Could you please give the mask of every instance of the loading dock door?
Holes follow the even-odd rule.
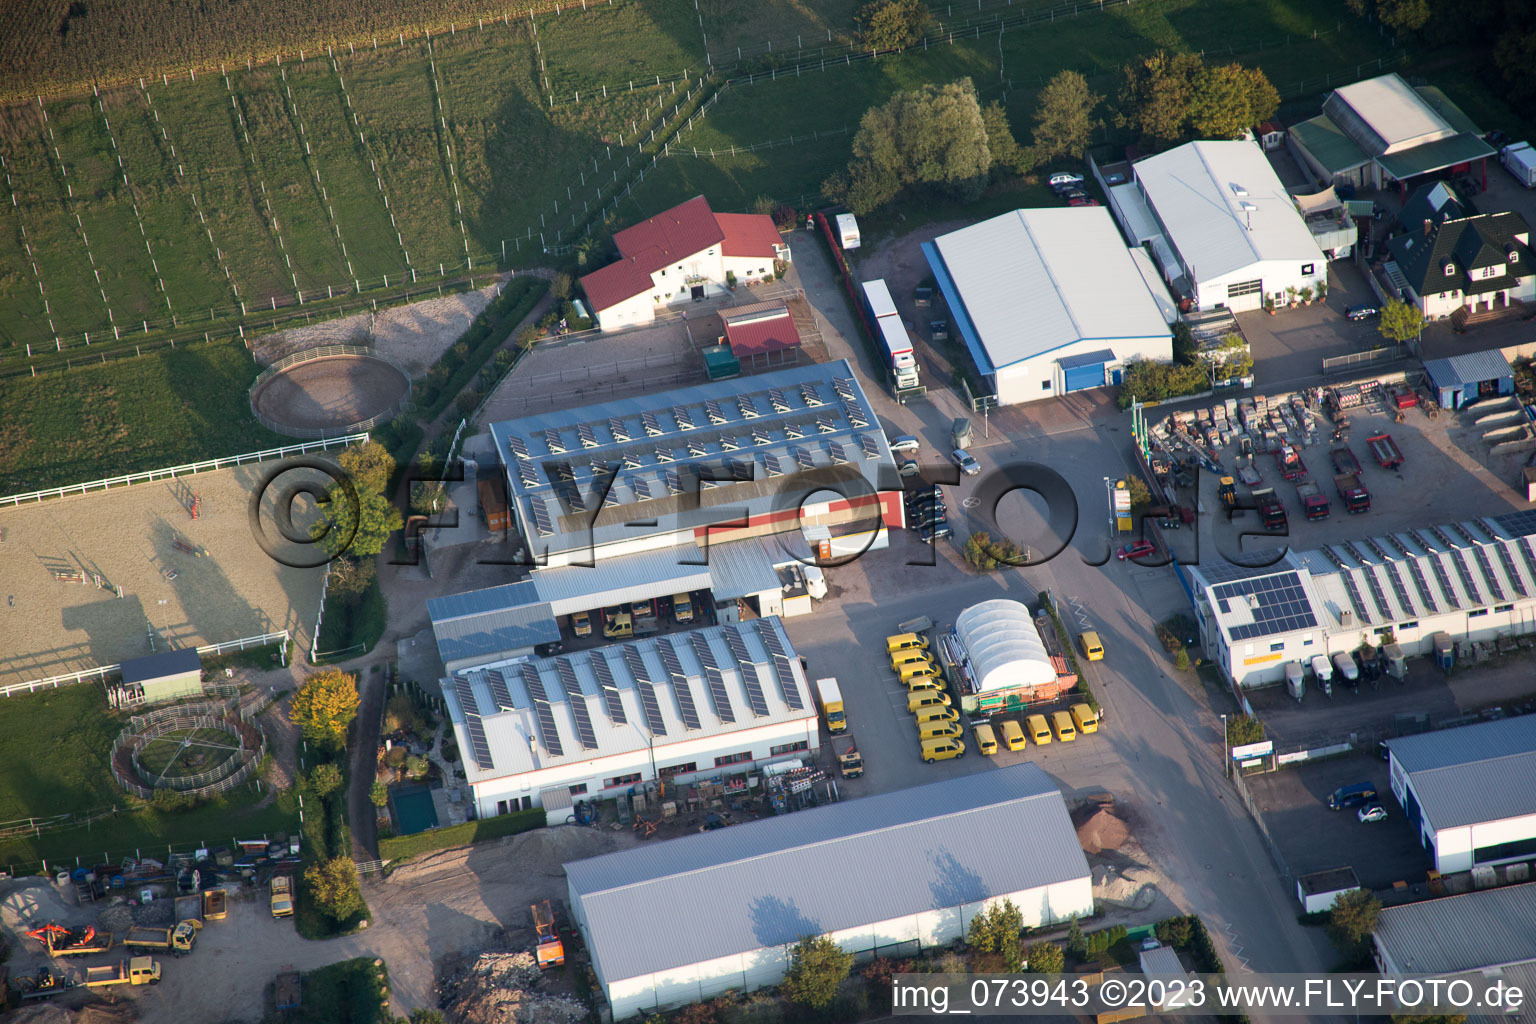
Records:
[[[1094,363],[1081,366],[1076,366],[1064,369],[1065,381],[1065,389],[1068,393],[1104,386],[1104,363]]]

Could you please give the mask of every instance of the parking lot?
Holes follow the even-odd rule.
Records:
[[[1434,860],[1421,846],[1389,787],[1387,763],[1364,753],[1341,758],[1307,763],[1244,779],[1267,827],[1293,876],[1344,866],[1353,867],[1363,886],[1389,889],[1395,881],[1422,882]],[[1379,802],[1389,815],[1384,822],[1360,823],[1356,808],[1329,810],[1328,797],[1338,788],[1363,782],[1375,784]]]

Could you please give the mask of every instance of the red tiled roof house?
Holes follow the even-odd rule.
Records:
[[[620,259],[580,279],[600,328],[606,332],[654,321],[655,308],[712,297],[726,291],[727,274],[746,284],[771,274],[775,260],[789,261],[789,249],[768,215],[714,214],[704,197],[699,196],[614,234]]]

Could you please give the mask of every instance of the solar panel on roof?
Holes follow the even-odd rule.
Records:
[[[831,459],[834,464],[845,464],[849,461],[846,454],[844,447],[840,442],[834,441],[827,442],[828,451]]]
[[[555,663],[557,672],[563,689],[569,694],[577,694],[581,692],[579,682],[575,674],[573,667],[566,658],[556,658]]]
[[[1493,517],[1493,521],[1497,523],[1513,537],[1522,537],[1536,535],[1536,511],[1517,511]]]
[[[518,472],[520,480],[525,487],[535,487],[539,485],[541,481],[536,468],[530,463],[518,462]]]
[[[554,464],[554,467],[557,480],[564,483],[570,483],[575,481],[575,472],[572,464],[568,461],[559,461]]]
[[[651,496],[648,482],[643,478],[635,476],[630,478],[629,483],[638,500],[649,500]]]
[[[1402,577],[1399,564],[1395,561],[1386,563],[1384,569],[1403,609],[1409,614],[1418,613],[1411,599],[1406,585]]]
[[[680,717],[686,730],[697,730],[702,728],[702,723],[699,717],[688,679],[684,676],[679,675],[672,678],[672,689],[678,704]]]
[[[1461,549],[1453,546],[1449,553],[1465,586],[1468,593],[1477,603],[1484,603],[1482,594],[1475,581],[1468,564]]]
[[[743,639],[738,631],[734,629],[727,628],[723,632],[734,658],[740,663],[751,663],[751,658]]]
[[[778,388],[771,388],[768,393],[771,405],[776,412],[781,413],[786,413],[790,411],[790,406],[782,390]]]
[[[672,415],[680,430],[693,430],[695,426],[690,414],[682,405],[674,405],[672,408]]]
[[[1231,614],[1231,603],[1240,601],[1248,605],[1253,622],[1228,626],[1234,640],[1248,640],[1261,636],[1315,627],[1317,621],[1297,572],[1291,571],[1277,574],[1225,583],[1213,588],[1212,592],[1223,612]]]
[[[706,414],[711,423],[717,425],[721,425],[727,422],[727,418],[724,413],[718,401],[714,399],[708,399],[705,403]]]
[[[585,696],[578,692],[569,692],[568,701],[575,724],[579,742],[585,750],[598,750],[598,743],[590,713]]]
[[[795,710],[803,710],[803,705],[796,680],[788,657],[784,655],[772,655],[773,670],[780,687],[783,698],[788,706]]]
[[[647,411],[641,413],[642,426],[647,435],[652,436],[660,436],[665,432],[659,424],[652,412]]]
[[[523,662],[520,667],[525,685],[532,700],[536,719],[545,749],[554,757],[563,756],[563,746],[557,730],[550,702],[538,670],[531,663]]]
[[[1344,546],[1350,555],[1361,565],[1370,565],[1371,561],[1353,541],[1345,541]]]
[[[577,431],[579,440],[583,447],[595,447],[599,446],[598,440],[590,424],[585,423],[577,424]]]
[[[608,421],[610,432],[616,441],[621,442],[627,442],[632,440],[632,436],[626,424],[620,419],[616,417],[610,417]]]
[[[1439,553],[1431,549],[1427,557],[1439,585],[1451,606],[1457,609],[1461,608],[1461,601],[1451,583],[1448,573],[1446,572]],[[1476,595],[1472,594],[1472,598],[1476,599]]]
[[[624,452],[621,456],[621,466],[625,469],[636,469],[641,468],[644,464],[638,452],[632,450]]]
[[[624,725],[627,721],[621,698],[605,655],[595,650],[590,657],[589,663],[601,689],[606,709],[611,721],[616,725]]]
[[[836,432],[839,428],[836,419],[830,416],[818,416],[816,419],[817,430],[823,433],[829,433]]]
[[[752,431],[752,437],[754,445],[767,445],[772,443],[772,438],[764,431],[756,429]]]
[[[664,667],[670,676],[677,677],[685,675],[673,644],[669,638],[659,638],[656,644],[656,648],[661,659]]]
[[[666,723],[661,713],[654,686],[648,677],[647,672],[639,652],[632,645],[624,648],[624,658],[632,676],[635,680],[636,689],[648,727],[654,735],[666,735]]]
[[[567,450],[561,437],[558,430],[551,428],[543,430],[543,435],[546,441],[547,446],[550,452],[555,453],[563,453]]]
[[[669,494],[681,494],[683,490],[679,475],[675,470],[668,469],[664,471],[664,478]]]
[[[855,395],[852,378],[842,377],[834,377],[832,381],[834,389],[841,399],[852,401]]]
[[[573,485],[563,489],[564,500],[571,510],[579,512],[586,511],[585,499],[578,488]]]
[[[495,767],[481,717],[468,679],[456,674],[453,678],[456,695],[459,701],[464,721],[465,730],[471,744],[471,755],[481,770],[491,770]]]
[[[1494,570],[1485,548],[1481,545],[1476,545],[1471,550],[1496,600],[1505,601],[1505,594],[1502,586]]]
[[[1375,567],[1368,566],[1360,571],[1365,578],[1372,596],[1373,601],[1383,621],[1391,621],[1396,617],[1391,610],[1377,576]]]
[[[691,456],[697,457],[705,455],[707,451],[702,440],[690,439],[686,445],[688,451]]]
[[[797,445],[791,447],[791,452],[802,469],[809,469],[814,468],[815,464],[813,459],[809,451],[803,447]]]
[[[805,382],[798,385],[802,399],[808,407],[821,407],[824,403],[815,385],[809,382]]]
[[[508,445],[513,454],[519,459],[525,460],[531,458],[531,456],[522,438],[517,436],[509,436],[508,441]]]
[[[1340,577],[1345,587],[1356,615],[1362,623],[1370,620],[1365,613],[1365,605],[1351,572],[1347,569],[1340,573]]]
[[[1415,586],[1425,606],[1433,613],[1437,613],[1441,610],[1439,604],[1435,599],[1424,576],[1417,556],[1410,556],[1406,563]]]
[[[880,458],[880,450],[878,444],[870,435],[862,434],[856,435],[866,460],[871,460]]]
[[[766,451],[763,455],[763,459],[766,470],[770,477],[778,476],[783,474],[779,458],[776,454]]]
[[[852,426],[859,428],[867,428],[869,424],[869,419],[860,405],[855,402],[849,402],[844,405],[845,417]]]
[[[504,675],[498,669],[488,669],[485,674],[487,686],[499,709],[504,710],[511,710],[514,706]]]
[[[533,497],[529,499],[534,518],[536,531],[542,536],[552,536],[555,531],[550,517],[542,499],[537,497]]]
[[[783,428],[787,437],[793,439],[803,438],[805,435],[804,426],[798,423],[786,423]]]
[[[756,631],[766,650],[772,655],[783,655],[787,653],[783,646],[778,634],[765,620],[755,620]]]
[[[1533,554],[1529,537],[1516,540],[1507,541],[1506,544],[1514,546],[1520,554],[1532,578],[1536,580],[1536,554]],[[1526,592],[1522,587],[1522,593]]]
[[[751,394],[738,394],[736,398],[744,418],[750,419],[759,418],[762,414],[756,405],[755,400]]]
[[[669,463],[675,461],[674,451],[669,448],[658,447],[653,451],[658,462],[663,463]]]
[[[740,438],[735,436],[723,435],[720,440],[722,450],[730,451],[739,450],[742,446]]]

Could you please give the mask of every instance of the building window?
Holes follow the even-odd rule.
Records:
[[[770,747],[770,756],[775,756],[802,751],[807,751],[809,747],[808,741],[802,741]]]
[[[1474,865],[1527,857],[1536,851],[1536,839],[1522,839],[1495,845],[1475,848],[1473,852]]]
[[[750,751],[737,753],[718,757],[716,757],[714,762],[716,767],[728,766],[728,765],[752,761],[752,755]]]
[[[503,815],[508,813],[508,804],[506,800],[499,800],[496,805],[497,809],[496,813],[499,815]]]
[[[580,784],[569,786],[569,793],[573,796],[578,796],[586,794],[588,791],[588,785],[584,783]]]
[[[658,770],[658,775],[663,778],[670,778],[677,775],[695,772],[697,769],[695,761],[681,764],[660,767]]]
[[[661,277],[665,277],[668,273],[664,270],[660,270],[660,275]]]
[[[1302,265],[1301,272],[1302,276],[1312,276],[1315,272],[1315,265],[1311,263]]]
[[[1305,646],[1309,646],[1313,645],[1315,641],[1312,637],[1308,637],[1304,639],[1303,644]]]
[[[613,788],[632,784],[640,781],[641,776],[638,772],[604,780],[604,788]]]
[[[1052,386],[1052,381],[1046,380],[1041,382],[1041,391],[1047,391],[1051,390]]]
[[[1508,612],[1512,611],[1512,604],[1506,604],[1504,605],[1496,606],[1495,611],[1498,612]]]
[[[1468,613],[1468,618],[1480,617],[1488,614],[1488,610],[1487,608],[1473,610]]]
[[[1279,642],[1271,643],[1270,648],[1270,652],[1279,652],[1283,651],[1285,647],[1285,643],[1283,641]]]
[[[1401,624],[1399,629],[1406,630],[1417,629],[1419,625],[1417,621],[1409,621]]]

